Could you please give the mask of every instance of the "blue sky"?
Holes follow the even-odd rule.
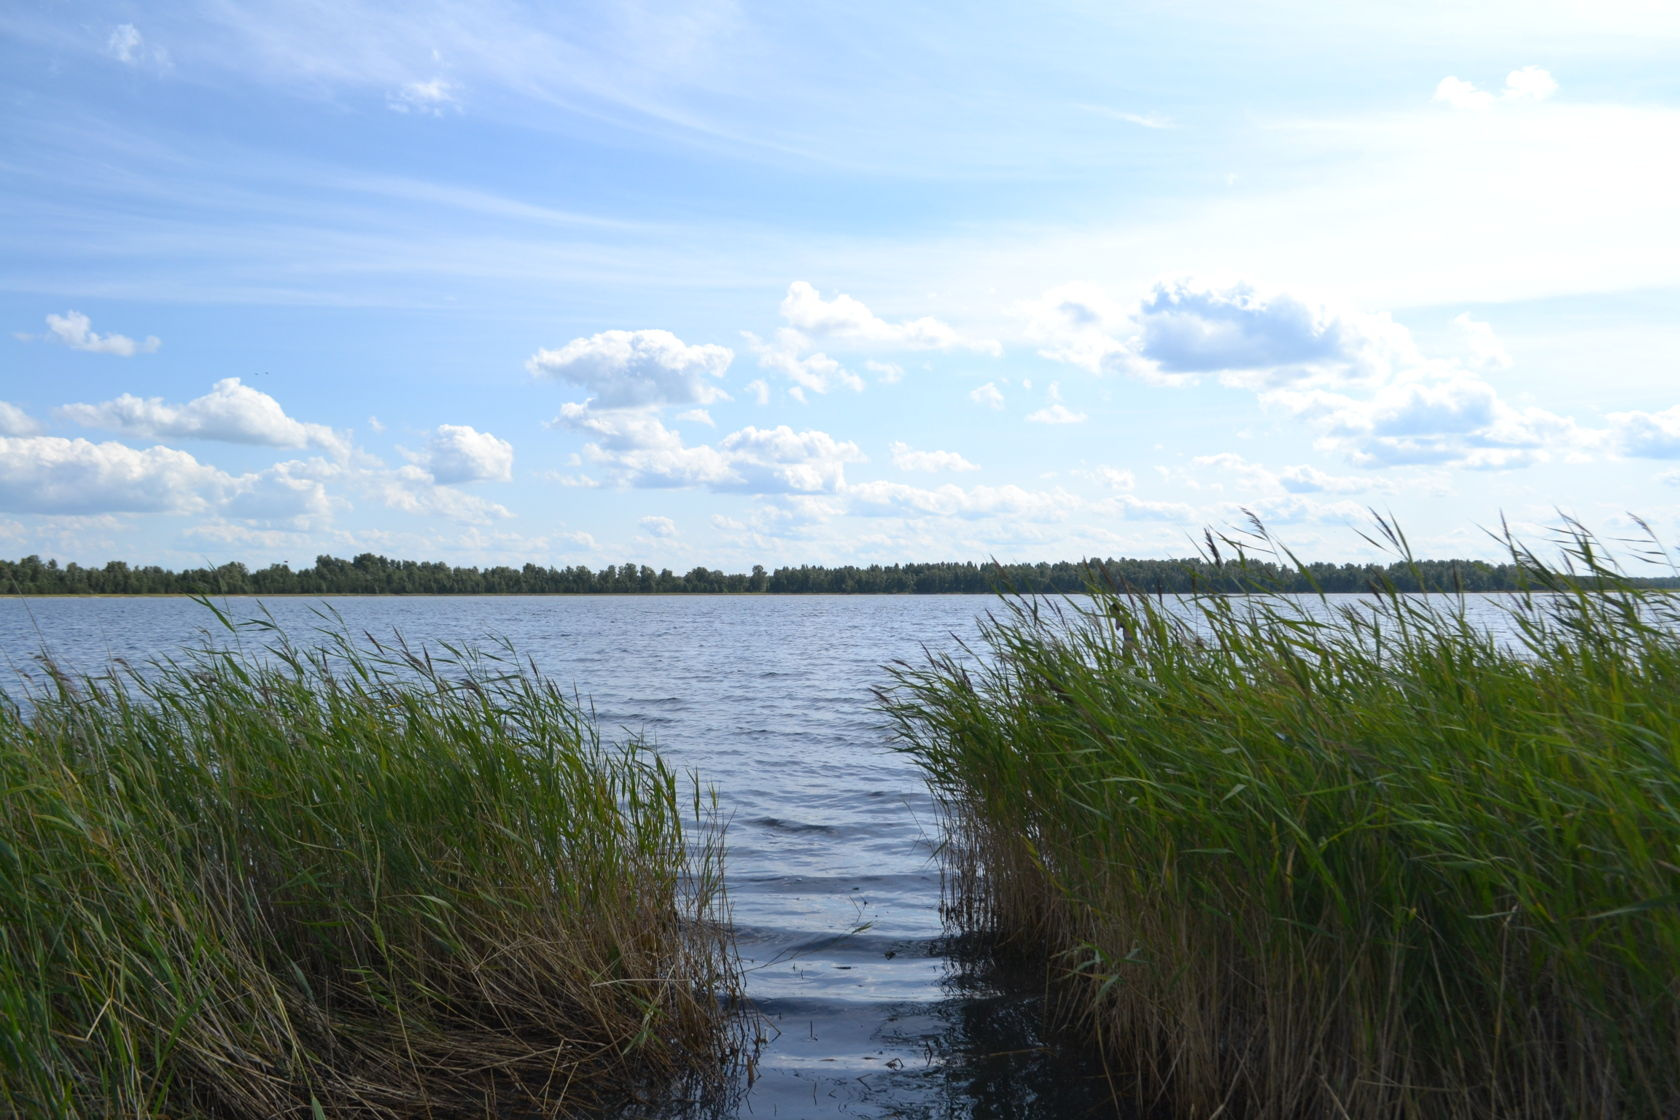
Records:
[[[1371,555],[1356,531],[1373,508],[1394,514],[1423,555],[1495,555],[1483,528],[1508,522],[1535,539],[1563,513],[1616,537],[1635,514],[1680,541],[1680,6],[1665,2],[953,4],[281,2],[91,3],[12,0],[0,14],[0,555],[253,566],[367,552],[468,563],[691,566],[1185,555],[1203,528],[1239,525],[1252,510],[1301,553],[1333,560]]]

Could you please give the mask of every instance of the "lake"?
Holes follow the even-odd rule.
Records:
[[[592,708],[604,739],[644,736],[679,769],[692,769],[718,790],[727,825],[729,894],[750,996],[770,1026],[751,1086],[740,1083],[727,1101],[695,1106],[673,1101],[658,1114],[667,1117],[1067,1117],[1114,1114],[1105,1081],[1076,1041],[1050,1037],[1038,1020],[1039,993],[995,978],[960,952],[941,923],[937,815],[916,768],[893,752],[870,690],[887,682],[883,665],[975,636],[977,617],[994,604],[981,596],[559,596],[283,599],[263,603],[300,645],[328,606],[353,630],[429,642],[472,643],[502,636]],[[192,644],[215,619],[186,599],[0,599],[0,656],[8,673],[33,672],[42,647],[72,672],[98,671],[114,657],[137,662]],[[232,599],[224,607],[238,619],[260,613],[256,600]],[[1491,622],[1499,617],[1487,599],[1476,606]]]

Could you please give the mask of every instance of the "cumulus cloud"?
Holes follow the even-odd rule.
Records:
[[[411,464],[394,470],[368,470],[360,473],[355,482],[361,490],[391,509],[423,517],[439,517],[467,524],[484,524],[514,516],[504,506],[436,482],[429,471],[417,465]]]
[[[406,114],[415,113],[441,117],[448,111],[460,112],[461,107],[457,94],[458,86],[441,78],[434,78],[426,82],[416,81],[409,82],[387,94],[387,106],[393,111]]]
[[[210,393],[181,405],[168,405],[160,398],[143,399],[129,394],[98,404],[77,403],[61,407],[59,414],[75,423],[154,438],[193,438],[280,447],[316,447],[341,455],[348,451],[348,440],[325,425],[301,422],[286,415],[279,403],[269,395],[241,383],[237,377],[216,382]]]
[[[754,379],[745,386],[746,390],[751,393],[756,404],[763,406],[768,404],[770,400],[770,388],[767,382],[761,379]]]
[[[1116,303],[1095,288],[1055,288],[1031,308],[1030,332],[1043,344],[1042,355],[1103,373],[1120,367],[1147,380],[1215,374],[1228,386],[1253,390],[1261,400],[1321,429],[1320,449],[1339,452],[1358,465],[1446,465],[1492,469],[1518,467],[1559,457],[1580,459],[1605,438],[1545,409],[1511,405],[1480,372],[1506,368],[1511,360],[1489,325],[1461,314],[1453,323],[1467,343],[1468,362],[1426,358],[1406,331],[1386,314],[1365,313],[1287,292],[1266,292],[1248,284],[1180,280],[1157,283],[1134,308]],[[1046,408],[1028,418],[1048,422],[1069,418]],[[1642,445],[1642,437],[1623,437],[1623,445]]]
[[[960,472],[973,471],[981,469],[957,452],[939,450],[919,451],[902,442],[895,442],[890,445],[892,463],[901,470],[936,473],[941,472]]]
[[[1560,455],[1578,456],[1595,438],[1570,419],[1535,407],[1519,408],[1504,401],[1493,387],[1469,371],[1426,366],[1381,387],[1367,399],[1322,392],[1273,391],[1262,396],[1266,402],[1283,406],[1320,426],[1327,433],[1320,446],[1343,453],[1360,466],[1433,465],[1496,469],[1524,466]]]
[[[1488,369],[1507,369],[1513,364],[1513,360],[1498,338],[1490,324],[1473,319],[1468,313],[1461,313],[1452,320],[1453,325],[1465,339],[1471,363],[1479,368]]]
[[[1263,292],[1246,283],[1218,285],[1187,279],[1157,284],[1139,308],[1140,355],[1168,373],[1263,373],[1268,382],[1300,380],[1314,374],[1345,380],[1379,376],[1391,368],[1395,358],[1410,354],[1409,336],[1386,317],[1346,312],[1284,292]]]
[[[1074,470],[1075,475],[1098,483],[1106,488],[1118,491],[1130,491],[1135,488],[1136,480],[1133,471],[1107,466],[1102,466],[1094,468]]]
[[[846,486],[843,492],[854,512],[879,516],[900,515],[930,515],[968,519],[996,516],[1036,519],[1058,520],[1083,506],[1081,499],[1063,490],[1033,491],[1016,485],[963,487],[947,484],[934,488],[922,488],[889,481],[874,481]]]
[[[718,445],[740,482],[730,488],[758,493],[777,492],[817,493],[834,492],[844,484],[844,464],[867,461],[856,443],[837,440],[825,432],[814,430],[796,432],[784,424],[774,428],[762,429],[750,426],[725,437]]]
[[[1001,346],[996,340],[965,338],[946,323],[928,316],[892,323],[877,317],[865,304],[849,295],[839,294],[825,301],[815,287],[806,281],[794,281],[780,305],[780,313],[793,329],[807,335],[833,339],[857,345],[918,350],[947,350],[964,349],[995,355],[1001,355]]]
[[[1434,99],[1455,109],[1474,111],[1483,111],[1491,108],[1498,102],[1538,101],[1547,99],[1557,92],[1559,86],[1551,74],[1541,67],[1529,65],[1507,74],[1503,90],[1497,95],[1480,89],[1473,83],[1451,76],[1442,79],[1435,89]]]
[[[1050,424],[1064,424],[1079,423],[1088,419],[1085,414],[1072,411],[1062,403],[1060,387],[1059,382],[1051,382],[1047,391],[1050,402],[1048,406],[1027,415],[1026,420],[1030,422]]]
[[[329,519],[333,506],[325,485],[326,481],[339,475],[342,468],[319,459],[308,462],[294,461],[281,463],[261,472],[239,479],[231,496],[222,507],[222,514],[236,519],[281,528],[300,530],[319,526]]]
[[[673,520],[663,516],[646,516],[638,520],[645,533],[653,537],[666,539],[678,537],[679,532]]]
[[[1060,402],[1051,404],[1028,414],[1025,418],[1028,422],[1048,424],[1071,424],[1083,422],[1089,418],[1086,414],[1073,411]]]
[[[729,434],[714,445],[686,445],[678,433],[665,427],[656,417],[633,413],[599,414],[576,405],[565,407],[556,423],[594,438],[584,449],[586,459],[624,485],[640,487],[700,486],[716,490],[770,494],[830,493],[843,485],[845,464],[867,461],[857,445],[815,430],[797,431],[785,425],[769,428],[749,426]]]
[[[1680,405],[1660,412],[1633,411],[1612,413],[1609,417],[1614,445],[1621,454],[1633,457],[1663,459],[1680,458]]]
[[[43,340],[59,342],[73,349],[89,352],[131,357],[139,353],[155,353],[161,346],[161,340],[152,335],[139,342],[130,337],[114,333],[102,335],[92,330],[90,317],[72,309],[62,315],[48,314],[45,318],[49,333],[40,336]]]
[[[1139,304],[1126,305],[1090,285],[1067,285],[1053,289],[1027,307],[1027,335],[1039,343],[1041,356],[1101,374],[1121,374],[1161,386],[1194,384],[1201,374],[1217,373],[1228,384],[1358,380],[1379,376],[1410,355],[1409,335],[1385,316],[1354,314],[1285,292],[1266,292],[1244,282],[1216,283],[1189,278],[1157,282]]]
[[[1288,492],[1297,494],[1320,493],[1354,493],[1371,488],[1372,481],[1356,477],[1331,475],[1310,465],[1301,464],[1287,467],[1278,473],[1278,483]]]
[[[579,404],[565,405],[554,423],[594,438],[584,449],[585,458],[624,484],[642,487],[672,487],[718,485],[735,480],[726,457],[710,446],[687,447],[680,436],[650,414],[629,411],[597,413]]]
[[[895,363],[885,362],[869,359],[864,364],[866,369],[876,374],[878,383],[883,384],[894,384],[901,380],[905,374],[903,368]]]
[[[31,437],[0,437],[0,510],[49,514],[74,514],[130,512],[193,513],[205,510],[234,483],[229,476],[182,451],[158,446],[137,450],[115,442],[95,443],[85,440],[35,435]]]
[[[969,392],[968,396],[971,401],[994,410],[1001,410],[1004,406],[1004,396],[995,383],[990,381]]]
[[[672,405],[705,405],[728,397],[712,379],[721,378],[733,359],[733,352],[726,347],[710,344],[689,345],[666,330],[610,331],[571,341],[559,349],[542,349],[528,360],[525,367],[534,376],[561,379],[595,394],[588,403],[592,410],[648,409]]]
[[[431,435],[425,452],[416,460],[430,472],[436,483],[445,484],[479,481],[509,481],[512,477],[513,448],[511,444],[489,433],[480,432],[469,426],[442,424]]]
[[[19,407],[8,402],[0,401],[0,436],[29,436],[39,433],[39,424]]]
[[[716,422],[707,410],[698,408],[685,411],[677,415],[676,420],[702,424],[716,428]]]
[[[795,383],[796,388],[826,394],[831,388],[842,387],[861,392],[864,386],[862,379],[847,369],[838,361],[821,352],[803,354],[810,341],[796,331],[782,329],[770,340],[763,340],[750,332],[743,332],[744,337],[758,358],[760,366],[782,374]]]

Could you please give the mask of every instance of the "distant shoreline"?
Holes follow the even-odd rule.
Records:
[[[1124,593],[1163,594],[1226,593],[1506,592],[1545,587],[1526,552],[1498,564],[1466,559],[1430,560],[1407,558],[1386,564],[1279,563],[1270,559],[1212,551],[1206,556],[1162,560],[1118,558],[1026,563],[952,561],[882,565],[788,566],[731,573],[697,566],[682,573],[630,563],[601,567],[456,567],[437,561],[396,560],[365,552],[350,560],[322,555],[304,569],[276,563],[255,571],[238,562],[178,571],[115,560],[94,568],[32,556],[14,561],[0,559],[0,594],[141,597],[176,595],[252,596],[256,597],[522,595],[996,594],[1000,591],[1060,594],[1081,593],[1094,586]],[[1625,581],[1634,587],[1680,587],[1680,576]]]

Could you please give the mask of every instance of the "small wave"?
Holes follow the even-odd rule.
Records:
[[[767,816],[750,820],[747,823],[775,831],[799,834],[833,834],[838,830],[832,826],[788,820],[781,818]]]

